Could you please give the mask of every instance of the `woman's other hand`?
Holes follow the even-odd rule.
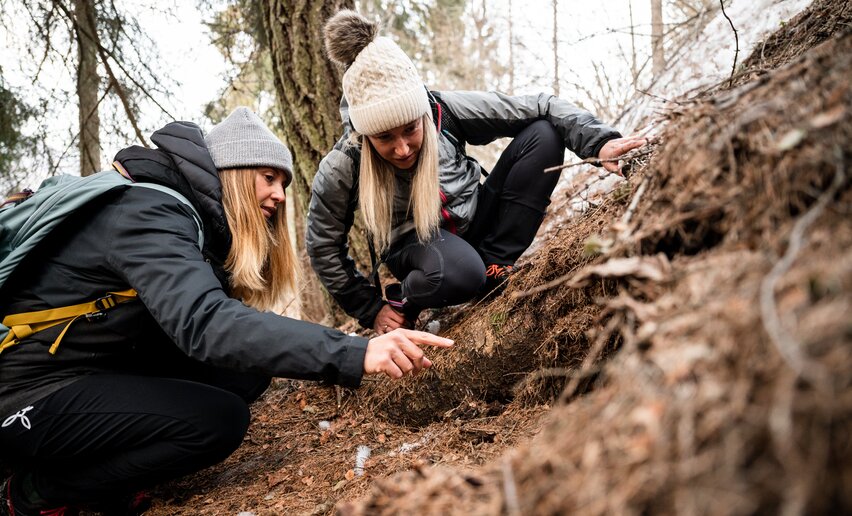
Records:
[[[599,152],[598,160],[612,160],[632,150],[643,146],[647,144],[647,139],[636,136],[620,138],[607,141],[603,146]],[[606,170],[616,173],[620,172],[621,165],[620,161],[602,161],[602,165]]]
[[[404,315],[397,312],[389,305],[385,304],[380,310],[375,319],[374,326],[373,328],[379,336],[399,328],[406,328],[407,323]]]
[[[426,332],[402,329],[397,329],[369,340],[364,361],[364,374],[378,374],[383,373],[392,378],[398,379],[409,374],[414,375],[423,369],[431,367],[432,363],[424,354],[419,346],[426,345],[447,348],[453,345],[452,340],[436,336]]]

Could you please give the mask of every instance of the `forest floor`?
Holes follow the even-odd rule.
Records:
[[[253,407],[254,420],[242,447],[224,463],[158,488],[150,515],[405,514],[803,513],[851,513],[852,509],[852,194],[849,174],[852,134],[852,7],[845,0],[819,0],[784,26],[743,63],[732,80],[688,97],[670,100],[656,122],[663,127],[650,152],[632,160],[627,180],[586,213],[551,227],[543,243],[497,299],[428,315],[441,322],[441,334],[455,339],[457,348],[432,354],[436,366],[425,374],[398,382],[368,378],[360,390],[350,390],[280,379]]]

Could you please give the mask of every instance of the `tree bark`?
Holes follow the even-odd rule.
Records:
[[[651,23],[652,63],[652,72],[655,78],[665,69],[665,60],[663,42],[663,21],[662,0],[651,0]]]
[[[101,159],[99,133],[100,125],[98,109],[100,80],[97,69],[98,59],[96,44],[91,35],[96,34],[97,29],[96,25],[95,8],[92,0],[74,0],[74,14],[76,21],[76,35],[78,54],[76,93],[78,98],[79,112],[79,134],[80,170],[81,176],[87,176],[101,170]]]
[[[342,132],[339,110],[339,102],[342,96],[340,70],[326,57],[323,42],[322,29],[326,20],[341,8],[353,8],[353,0],[265,0],[261,3],[263,10],[264,28],[269,46],[272,64],[274,84],[285,140],[294,154],[294,175],[291,200],[296,203],[297,228],[304,228],[304,214],[308,213],[311,185],[320,161],[332,147]],[[324,314],[321,318],[332,324],[340,324],[344,319],[344,314],[321,287],[303,289],[302,304],[304,310],[314,306],[319,302],[328,309],[329,318]],[[366,271],[369,266],[369,252],[359,216],[349,236],[350,254]],[[297,246],[304,264],[308,263],[305,257],[304,230],[297,232]],[[313,280],[313,273],[308,266],[305,275],[307,284],[319,285]],[[304,314],[315,319],[320,314]]]

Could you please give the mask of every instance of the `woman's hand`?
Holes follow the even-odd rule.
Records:
[[[374,326],[373,328],[379,336],[399,328],[407,328],[407,322],[404,316],[396,311],[389,305],[385,304],[380,310],[375,319]]]
[[[368,343],[364,361],[364,374],[378,374],[383,373],[392,378],[397,379],[409,374],[414,375],[423,369],[431,367],[432,363],[418,346],[427,345],[447,348],[453,345],[452,340],[436,336],[426,332],[402,329],[398,329],[372,339]]]
[[[620,138],[607,141],[600,150],[598,159],[603,160],[609,160],[614,159],[634,149],[641,147],[647,143],[646,138],[635,136]],[[619,173],[621,166],[620,161],[602,161],[602,166],[610,172]]]

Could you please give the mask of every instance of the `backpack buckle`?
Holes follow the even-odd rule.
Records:
[[[93,304],[97,309],[101,312],[113,307],[117,304],[112,294],[108,294],[95,300]],[[99,312],[93,312],[94,314]]]
[[[107,313],[104,311],[99,311],[97,312],[93,312],[85,314],[85,319],[86,317],[87,322],[96,322],[104,319],[107,317]]]

